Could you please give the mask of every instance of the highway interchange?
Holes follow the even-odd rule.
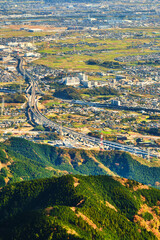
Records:
[[[78,142],[82,142],[87,145],[90,146],[99,146],[100,144],[100,139],[92,137],[86,135],[72,130],[72,129],[62,126],[59,124],[53,122],[43,115],[38,109],[37,105],[38,101],[36,95],[36,90],[40,91],[38,88],[38,84],[31,74],[26,71],[28,70],[24,70],[23,65],[23,58],[19,56],[18,61],[18,67],[17,67],[19,71],[22,75],[28,82],[29,83],[29,87],[27,88],[26,92],[28,99],[28,116],[30,120],[37,124],[38,124],[55,129],[57,132],[62,133],[63,131],[63,135],[67,135],[69,139],[70,138],[73,139]],[[121,144],[114,142],[104,140],[103,142],[103,146],[104,150],[111,149],[119,150],[128,152],[145,158],[152,157],[158,157],[158,155],[151,153],[153,152],[148,153],[148,151],[142,149],[137,147],[129,146]]]

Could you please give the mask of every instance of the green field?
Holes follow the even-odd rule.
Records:
[[[131,38],[127,38],[120,40],[113,39],[109,39],[103,40],[105,39],[90,38],[82,40],[82,38],[77,33],[76,39],[75,36],[76,34],[72,34],[69,39],[62,40],[58,40],[58,42],[50,43],[49,47],[47,43],[38,43],[37,45],[39,49],[38,51],[43,54],[47,54],[47,57],[43,57],[35,62],[37,64],[44,64],[50,67],[55,68],[60,68],[76,70],[85,71],[104,71],[108,69],[100,66],[94,65],[87,65],[86,62],[90,59],[97,59],[101,61],[113,61],[117,57],[130,55],[149,54],[147,53],[157,52],[150,49],[145,48],[143,51],[138,48],[134,48],[134,46],[145,43],[151,42],[151,38],[137,39]],[[158,41],[157,46],[160,45],[160,41],[158,37],[156,40]],[[129,29],[129,31],[136,31],[136,29]],[[148,34],[152,34],[151,30],[148,30]],[[71,47],[63,47],[63,44],[67,45]],[[94,46],[89,46],[89,44],[97,44]],[[82,51],[84,52],[78,54],[77,51]],[[56,54],[64,54],[66,55],[59,56]],[[105,52],[98,52],[99,50],[103,50]],[[70,54],[69,51],[73,51],[73,54]],[[90,56],[87,55],[90,51],[91,53]],[[121,31],[128,31],[127,30],[118,30]],[[84,44],[80,44],[83,41]],[[97,52],[91,52],[96,50]],[[116,31],[117,30],[111,30]]]

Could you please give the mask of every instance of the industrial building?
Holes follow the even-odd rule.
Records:
[[[67,77],[62,79],[61,82],[66,85],[69,86],[81,86],[87,88],[98,87],[102,84],[100,84],[99,85],[97,81],[90,81],[88,80],[88,76],[86,74],[82,73],[78,73],[76,77]]]

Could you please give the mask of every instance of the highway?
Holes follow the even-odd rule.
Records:
[[[56,129],[60,134],[61,130],[65,136],[66,135],[71,138],[81,142],[83,141],[84,143],[92,145],[100,145],[100,139],[92,137],[89,136],[72,130],[72,129],[66,127],[62,127],[62,126],[50,120],[41,113],[38,109],[37,105],[38,101],[36,97],[36,89],[38,89],[38,85],[37,81],[33,78],[33,76],[23,69],[23,58],[19,57],[18,60],[18,64],[17,68],[24,78],[28,81],[29,85],[28,90],[27,88],[26,92],[28,99],[28,114],[34,123],[42,125],[46,127],[50,127]],[[141,148],[129,146],[121,144],[114,142],[104,140],[103,143],[104,150],[107,149],[112,149],[124,151],[140,156],[147,158],[148,156],[148,151],[141,149]],[[154,154],[151,151],[150,156],[151,157],[158,157],[158,155]]]

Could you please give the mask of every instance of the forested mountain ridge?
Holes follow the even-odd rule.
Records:
[[[48,145],[38,144],[19,138],[12,138],[1,144],[0,147],[0,187],[4,186],[6,183],[10,183],[25,180],[35,179],[56,176],[61,176],[67,174],[98,175],[105,175],[120,176],[126,178],[133,179],[142,183],[154,186],[159,187],[160,166],[158,162],[149,163],[147,160],[144,160],[134,156],[134,157],[127,153],[118,151],[97,151],[93,150],[71,149],[59,148]]]
[[[0,195],[0,240],[28,240],[32,239],[51,240],[73,239],[74,240],[89,240],[93,239],[100,240],[110,240],[114,239],[133,240],[152,240],[160,238],[159,227],[160,229],[160,191],[131,180],[124,179],[106,176],[93,176],[68,175],[57,178],[55,177],[52,178],[27,181],[8,185],[1,190]]]

